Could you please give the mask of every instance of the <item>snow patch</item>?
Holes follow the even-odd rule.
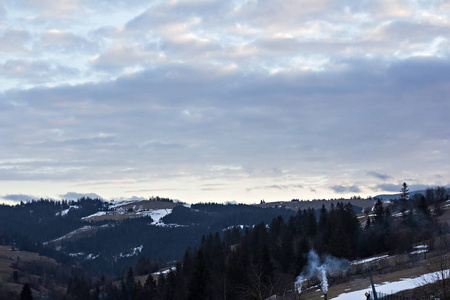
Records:
[[[95,255],[91,253],[92,254],[87,255],[86,260],[93,260],[99,257],[101,255],[99,254]]]
[[[98,212],[93,214],[85,217],[82,217],[81,220],[87,220],[94,217],[106,215],[108,213],[105,211],[100,211]]]
[[[81,208],[80,207],[75,205],[73,205],[68,208],[60,212],[58,212],[54,215],[58,216],[59,215],[64,216],[68,214],[69,212],[69,211],[77,209]]]
[[[152,273],[152,275],[156,275],[167,274],[171,271],[176,271],[176,267],[171,267],[173,268],[170,268],[164,271]]]
[[[428,250],[418,250],[410,252],[410,254],[414,255],[415,254],[419,254],[428,252]]]
[[[136,247],[132,249],[131,248],[131,252],[126,254],[121,253],[120,252],[119,257],[123,258],[121,257],[129,257],[133,256],[138,255],[142,252],[143,248],[143,245]]]
[[[377,292],[388,294],[393,294],[402,291],[416,288],[442,279],[441,272],[437,272],[427,273],[415,278],[408,278],[393,282],[385,282],[381,284],[375,284],[375,288]],[[363,299],[364,293],[370,291],[371,287],[370,286],[365,289],[342,294],[332,299],[343,300]],[[444,278],[450,278],[450,269],[444,270]]]
[[[383,256],[379,256],[365,259],[361,260],[356,260],[349,263],[352,265],[356,265],[360,264],[367,263],[374,261],[380,260],[388,257],[390,255],[381,255]]]
[[[223,230],[223,231],[228,230],[232,230],[236,227],[242,230],[245,228],[249,228],[252,226],[244,225],[233,225],[228,227],[224,229]],[[268,228],[267,225],[266,228]],[[254,228],[254,225],[253,226]]]
[[[156,224],[156,226],[161,227],[177,228],[180,227],[190,227],[187,225],[181,225],[173,223],[166,224],[162,223],[158,223],[160,224]],[[150,223],[149,225],[155,225],[151,223]]]
[[[415,248],[413,249],[417,249],[416,250],[411,252],[410,254],[419,254],[428,252],[428,245],[418,245],[413,247]]]
[[[145,211],[146,215],[151,217],[153,221],[150,225],[163,226],[166,225],[162,222],[162,218],[172,213],[172,209],[155,209],[153,210]]]
[[[405,210],[407,211],[397,213],[392,215],[394,217],[402,217],[404,213],[405,214],[411,213],[410,212],[410,210]]]

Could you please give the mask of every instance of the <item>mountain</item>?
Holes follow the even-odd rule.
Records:
[[[20,249],[35,251],[55,257],[66,263],[75,263],[99,274],[119,274],[125,266],[135,264],[141,256],[151,257],[154,266],[163,266],[167,262],[180,259],[187,247],[195,247],[200,244],[202,235],[212,232],[221,232],[231,226],[252,226],[261,222],[269,223],[273,218],[280,216],[287,218],[296,212],[282,208],[262,208],[249,205],[228,205],[209,203],[189,205],[168,199],[156,197],[149,200],[123,201],[106,202],[100,199],[81,198],[77,201],[64,201],[38,200],[13,206],[0,205],[0,237],[6,245],[14,241]]]
[[[81,198],[77,201],[65,201],[37,200],[12,206],[0,205],[0,239],[6,252],[0,286],[15,284],[16,292],[25,281],[17,281],[19,277],[26,280],[33,292],[58,293],[68,299],[224,299],[264,299],[276,295],[291,299],[298,298],[294,291],[303,290],[302,299],[319,285],[325,294],[330,284],[330,295],[337,295],[345,290],[338,285],[356,281],[367,275],[367,262],[375,262],[370,267],[380,275],[394,271],[398,276],[389,280],[396,280],[409,273],[401,269],[415,268],[414,274],[418,274],[419,267],[432,265],[433,261],[426,258],[439,259],[440,248],[448,253],[446,238],[450,233],[447,224],[449,217],[449,194],[447,188],[435,188],[424,197],[412,197],[410,201],[393,200],[389,203],[370,199],[351,199],[346,203],[335,200],[302,201],[294,200],[285,203],[250,205],[231,205],[204,203],[189,205],[168,199],[156,198],[144,201],[106,202],[100,199]],[[36,252],[35,256],[52,258],[26,263],[16,253]],[[365,205],[374,208],[370,213],[355,215]],[[312,205],[307,209],[301,209],[305,205]]]

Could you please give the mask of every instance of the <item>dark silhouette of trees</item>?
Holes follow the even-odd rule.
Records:
[[[205,254],[203,249],[199,249],[196,255],[193,270],[189,284],[188,291],[189,289],[189,293],[188,300],[197,300],[210,299],[212,294],[211,287],[211,280],[212,282],[211,274]]]
[[[400,200],[403,201],[408,201],[409,199],[409,190],[407,185],[405,181],[402,185],[402,187],[400,191],[401,192],[400,196]]]
[[[333,202],[327,210],[324,204],[320,210],[309,209],[288,212],[284,209],[267,209],[235,205],[200,204],[191,209],[181,206],[174,207],[174,212],[165,222],[174,222],[185,227],[158,227],[149,225],[152,221],[147,217],[108,224],[107,229],[98,230],[93,237],[81,238],[74,243],[67,241],[61,245],[66,252],[102,253],[98,259],[77,261],[81,263],[91,264],[91,270],[121,273],[118,284],[111,281],[100,282],[82,274],[71,275],[67,289],[66,299],[138,300],[143,299],[181,300],[190,299],[265,299],[274,294],[281,295],[291,288],[292,283],[308,262],[308,252],[313,249],[322,257],[328,255],[349,259],[362,258],[384,252],[397,253],[410,253],[414,244],[447,233],[449,229],[439,224],[436,212],[436,202],[441,206],[448,197],[447,188],[428,189],[424,195],[417,194],[409,197],[406,183],[401,190],[407,195],[392,204],[380,200],[374,201],[373,211],[366,214],[367,221],[361,225],[350,203]],[[16,211],[0,207],[0,216],[7,211],[16,216],[28,214],[23,208],[41,210],[40,205],[49,209],[48,218],[61,218],[55,214],[73,205],[82,203],[91,210],[99,203],[85,199],[80,202],[69,202],[58,204],[47,201],[19,205]],[[48,252],[48,247],[16,234],[3,235],[10,240],[16,239],[19,245],[28,245]],[[166,264],[162,262],[180,258],[172,271],[160,274],[157,281],[151,274]],[[136,240],[146,249],[139,256],[129,257],[118,255],[136,247]],[[391,208],[398,209],[402,200],[404,205],[403,213],[392,215]],[[40,226],[33,215],[25,226]],[[65,220],[71,220],[71,214],[77,214],[81,208],[69,212]],[[142,282],[136,280],[141,275],[147,275]],[[84,224],[74,220],[72,226]],[[37,239],[43,239],[47,235],[39,235]],[[161,259],[154,259],[162,252]],[[231,228],[229,224],[241,224]],[[22,261],[19,267],[27,267]],[[57,234],[59,229],[55,229],[52,234]],[[44,224],[54,224],[47,220]],[[274,217],[275,212],[281,213]]]
[[[33,298],[31,289],[27,282],[25,283],[20,294],[20,300],[32,300]]]
[[[90,298],[90,293],[91,285],[89,279],[85,277],[80,277],[76,275],[69,281],[67,289],[67,298],[73,300],[91,299]]]

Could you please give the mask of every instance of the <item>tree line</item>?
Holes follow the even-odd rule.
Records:
[[[133,276],[136,269],[130,268],[125,271],[119,286],[109,285],[99,289],[105,299],[162,299],[166,300],[217,299],[265,299],[274,294],[286,296],[292,288],[292,284],[308,262],[308,252],[313,249],[320,255],[332,255],[339,258],[356,259],[387,252],[392,253],[405,253],[412,251],[414,243],[427,243],[433,238],[450,232],[445,223],[439,223],[438,218],[442,212],[436,207],[441,207],[448,198],[448,193],[438,199],[436,195],[442,192],[442,188],[430,189],[429,195],[415,196],[409,199],[407,189],[400,199],[387,203],[380,200],[376,201],[372,212],[367,215],[364,222],[359,221],[350,203],[338,203],[327,210],[324,205],[318,213],[311,209],[300,211],[286,219],[280,216],[274,219],[268,224],[262,222],[254,226],[245,228],[235,227],[222,233],[210,233],[203,236],[199,247],[187,249],[183,257],[166,276],[161,274],[158,278],[150,274],[144,282],[136,281]],[[393,209],[400,209],[400,213],[392,214]]]

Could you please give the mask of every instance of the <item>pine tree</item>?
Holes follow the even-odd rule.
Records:
[[[407,185],[406,182],[404,182],[400,191],[401,193],[400,199],[404,200],[408,200],[409,198],[409,190]]]
[[[211,299],[211,276],[209,268],[207,264],[207,261],[205,257],[203,249],[199,249],[197,253],[194,265],[193,273],[189,282],[189,293],[188,300],[194,300]]]
[[[144,284],[144,292],[148,300],[149,299],[156,299],[157,293],[157,284],[152,275],[153,274],[149,274],[146,279],[146,280]]]
[[[317,231],[317,222],[314,210],[311,208],[309,208],[306,212],[305,210],[306,218],[306,222],[305,227],[306,235],[310,237],[314,237],[316,235]]]
[[[379,198],[375,204],[374,209],[375,216],[373,220],[373,223],[377,225],[381,225],[384,221],[386,217],[385,212],[382,201]]]
[[[400,199],[401,210],[402,212],[406,210],[407,206],[407,203],[409,199],[409,190],[407,185],[406,182],[404,182],[400,191],[401,192]]]
[[[21,292],[20,296],[20,300],[32,300],[33,298],[31,289],[27,282],[25,283]]]
[[[159,297],[160,299],[163,296],[166,288],[166,279],[164,275],[164,274],[160,273],[158,277],[157,289]]]
[[[132,268],[130,267],[127,272],[125,280],[125,287],[128,295],[132,295],[134,289],[135,281],[134,273]]]

